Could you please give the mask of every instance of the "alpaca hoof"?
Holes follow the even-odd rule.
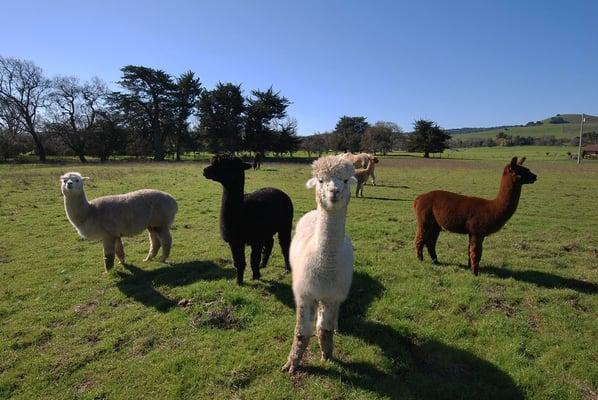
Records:
[[[261,274],[259,272],[257,273],[253,273],[252,278],[254,280],[259,280],[261,278]]]
[[[440,264],[439,263],[437,259],[433,259],[432,262],[432,264],[436,265]]]
[[[286,371],[287,372],[292,375],[293,374],[297,371],[298,367],[298,362],[295,360],[288,360],[283,366],[281,370],[284,372]]]
[[[144,259],[142,260],[145,262],[147,262],[152,260],[154,258],[149,256],[148,256]]]

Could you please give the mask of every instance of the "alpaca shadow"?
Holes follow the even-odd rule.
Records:
[[[383,184],[369,185],[369,184],[366,186],[379,187],[387,188],[404,189],[410,189],[410,187],[409,186],[401,185],[389,185]]]
[[[475,398],[498,399],[522,399],[523,395],[517,388],[512,378],[492,364],[473,354],[428,338],[419,338],[406,332],[400,332],[389,326],[379,322],[367,320],[366,315],[372,302],[383,295],[385,288],[379,281],[362,272],[355,272],[349,298],[342,304],[339,325],[341,334],[355,337],[381,350],[387,362],[384,369],[368,362],[334,359],[335,366],[315,366],[305,363],[301,369],[310,374],[325,376],[382,396],[393,398]],[[290,286],[279,282],[269,282],[268,289],[279,301],[293,309],[293,298]]]
[[[236,276],[235,271],[228,269],[224,269],[212,262],[208,261],[192,261],[162,267],[152,270],[144,270],[132,264],[127,264],[123,267],[130,273],[116,271],[117,275],[121,278],[117,285],[118,289],[127,296],[147,306],[150,306],[161,312],[166,312],[177,305],[178,301],[167,297],[155,288],[162,286],[175,287],[188,285],[199,280],[209,280],[230,279]]]
[[[396,198],[389,198],[377,197],[365,196],[360,198],[367,199],[384,201],[409,201],[411,200]]]
[[[551,289],[560,289],[565,288],[588,294],[598,294],[598,285],[594,283],[571,278],[567,278],[552,274],[533,270],[525,270],[519,271],[506,268],[501,268],[493,266],[481,266],[480,271],[482,273],[487,272],[497,277],[504,279],[512,278],[521,281],[532,283],[536,285]]]

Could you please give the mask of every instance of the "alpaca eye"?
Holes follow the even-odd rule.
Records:
[[[348,183],[348,179],[345,179],[344,182],[346,185]]]
[[[323,181],[322,178],[321,180],[320,178],[319,183],[321,183],[322,185]]]

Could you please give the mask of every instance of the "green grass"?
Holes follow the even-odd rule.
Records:
[[[511,136],[534,137],[553,136],[557,138],[579,138],[581,117],[579,114],[563,114],[562,117],[570,123],[560,124],[552,124],[549,122],[550,118],[543,120],[543,125],[531,126],[511,127],[507,129],[504,128],[458,134],[453,134],[453,138],[458,139],[487,138],[495,138],[500,131]],[[598,117],[592,116],[587,116],[584,125],[584,132],[598,131]]]
[[[350,200],[347,228],[356,252],[355,274],[351,295],[341,308],[340,333],[335,336],[335,361],[321,362],[317,340],[312,339],[303,370],[293,378],[280,371],[290,348],[295,320],[289,274],[285,274],[278,246],[260,282],[251,281],[237,288],[228,248],[218,236],[220,186],[201,177],[202,163],[128,163],[101,165],[0,165],[0,398],[118,399],[197,398],[297,399],[466,398],[594,399],[598,391],[596,294],[598,290],[598,226],[596,219],[598,164],[528,160],[528,165],[540,179],[524,188],[519,209],[502,231],[486,239],[479,278],[466,270],[467,237],[443,232],[438,243],[440,266],[417,262],[413,246],[414,222],[410,204],[417,194],[438,188],[487,197],[495,196],[504,160],[425,160],[395,156],[382,159],[376,171],[380,186],[364,188],[366,198]],[[180,209],[174,229],[173,265],[142,262],[149,244],[146,235],[124,240],[130,267],[117,266],[111,274],[103,274],[101,244],[79,240],[64,214],[57,177],[71,169],[93,177],[86,188],[89,198],[146,187],[163,189],[176,196]],[[310,173],[307,164],[265,164],[262,171],[248,171],[247,190],[273,185],[287,191],[295,203],[295,221],[314,206],[313,193],[303,187]],[[190,304],[178,305],[185,298]]]

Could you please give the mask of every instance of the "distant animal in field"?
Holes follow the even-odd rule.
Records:
[[[261,164],[263,160],[264,156],[263,153],[259,152],[256,152],[254,156],[253,163],[253,168],[254,170],[261,169]]]
[[[445,191],[432,191],[418,196],[414,201],[413,206],[417,221],[417,227],[415,241],[417,258],[423,261],[423,250],[424,244],[433,262],[437,263],[436,244],[441,230],[469,235],[468,263],[474,275],[478,275],[478,270],[482,252],[482,245],[485,237],[500,230],[516,211],[521,193],[522,185],[534,183],[537,179],[536,175],[523,165],[525,157],[518,161],[516,156],[503,169],[499,192],[494,200],[467,196]]]
[[[341,154],[343,158],[347,159],[353,163],[356,170],[367,168],[373,161],[373,165],[369,174],[371,178],[372,185],[376,185],[375,169],[376,165],[379,161],[379,159],[373,155],[369,153],[362,153],[354,154],[349,152]],[[364,185],[367,181],[367,177],[365,182],[364,180]]]
[[[220,215],[220,231],[222,239],[229,244],[237,274],[237,281],[239,285],[243,284],[243,276],[246,265],[245,256],[245,244],[251,246],[251,266],[253,279],[260,279],[260,268],[266,268],[273,246],[273,236],[278,233],[278,240],[284,257],[286,270],[290,272],[289,255],[289,249],[291,238],[293,211],[293,204],[288,195],[279,189],[271,188],[262,188],[248,194],[244,194],[245,171],[253,166],[236,157],[226,156],[217,156],[212,161],[203,171],[204,177],[222,184],[223,191]]]
[[[354,175],[357,181],[356,190],[356,197],[363,196],[363,188],[368,179],[374,171],[375,165],[378,161],[377,157],[373,157],[369,162],[365,168],[356,169]]]
[[[303,216],[298,223],[291,245],[292,286],[296,308],[296,324],[292,347],[283,369],[293,374],[299,366],[312,334],[312,326],[318,308],[316,330],[323,359],[331,359],[333,350],[333,332],[338,329],[339,306],[348,296],[353,274],[353,250],[351,242],[345,231],[347,208],[351,196],[350,186],[355,183],[354,168],[351,162],[339,156],[327,156],[314,161],[312,168],[312,176],[305,185],[309,188],[315,188],[316,208]]]
[[[113,266],[115,254],[123,265],[125,264],[125,255],[122,238],[138,235],[144,230],[148,229],[150,240],[150,250],[144,262],[154,258],[162,246],[162,256],[159,261],[165,262],[169,258],[172,242],[170,230],[178,209],[176,200],[169,194],[158,190],[144,189],[124,194],[100,197],[88,202],[84,190],[84,181],[90,179],[76,172],[69,172],[60,177],[61,191],[64,197],[64,204],[66,213],[69,220],[82,238],[93,240],[102,240],[104,252],[104,266],[107,273]]]

